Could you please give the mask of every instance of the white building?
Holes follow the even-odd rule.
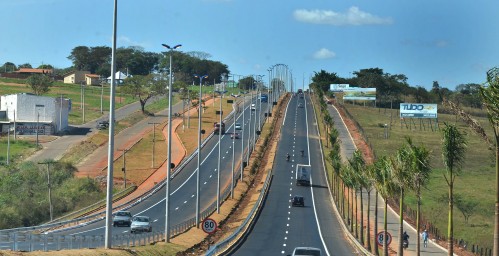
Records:
[[[38,129],[38,134],[43,134],[47,135],[62,132],[68,128],[68,118],[71,107],[71,100],[66,98],[57,97],[55,98],[25,93],[13,94],[0,96],[0,116],[3,116],[2,128],[2,132],[7,132],[9,126],[18,134],[36,134]]]

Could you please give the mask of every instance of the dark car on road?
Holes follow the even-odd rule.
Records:
[[[97,124],[96,128],[100,130],[105,129],[107,129],[109,126],[109,121],[103,120],[105,121],[99,121]]]
[[[303,196],[301,196],[295,195],[292,199],[292,206],[300,206],[304,207],[304,200]]]

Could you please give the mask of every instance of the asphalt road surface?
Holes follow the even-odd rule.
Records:
[[[323,166],[321,151],[318,138],[317,125],[312,107],[307,94],[303,98],[299,95],[291,98],[286,111],[284,123],[282,127],[280,140],[273,172],[274,177],[262,210],[255,225],[240,246],[236,250],[233,255],[290,255],[295,247],[313,247],[321,249],[323,255],[356,255],[357,253],[343,232],[333,210],[333,206],[331,201]],[[297,164],[311,165],[311,186],[299,186],[295,185],[296,168]],[[290,202],[293,195],[302,195],[305,201],[305,207],[293,207]],[[286,152],[291,155],[290,161],[286,161]],[[304,150],[304,156],[301,155],[301,150]]]

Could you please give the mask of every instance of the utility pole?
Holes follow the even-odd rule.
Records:
[[[9,165],[10,151],[10,124],[9,122],[8,135],[7,151],[7,153],[6,164]]]
[[[53,219],[53,208],[51,192],[51,188],[50,173],[50,164],[53,164],[57,162],[51,161],[47,161],[45,162],[40,162],[37,164],[45,164],[47,165],[47,169],[48,193],[49,207],[50,221],[54,220]]]
[[[130,150],[128,149],[120,149],[120,151],[123,151],[123,165],[122,170],[124,174],[124,189],[126,189],[127,182],[126,179],[126,152]]]
[[[153,138],[152,155],[152,163],[151,168],[154,168],[155,156],[155,135],[156,125],[161,124],[159,123],[153,122],[151,123],[151,122],[147,124],[152,124],[153,126]]]

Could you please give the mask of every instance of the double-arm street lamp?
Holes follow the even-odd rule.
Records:
[[[172,127],[172,69],[172,51],[182,46],[181,44],[176,45],[172,47],[166,44],[162,44],[165,48],[169,49],[170,53],[169,64],[169,76],[168,99],[168,135],[167,158],[167,173],[165,187],[166,185],[165,214],[165,242],[169,243],[169,208],[170,184],[170,175],[172,166],[171,157],[171,149]]]
[[[199,84],[199,90],[198,111],[198,151],[196,178],[196,227],[199,228],[200,204],[200,194],[199,196],[200,188],[200,175],[201,153],[201,134],[205,131],[201,129],[202,101],[202,81],[204,78],[208,78],[208,75],[194,75],[194,77],[199,78],[200,83]]]

